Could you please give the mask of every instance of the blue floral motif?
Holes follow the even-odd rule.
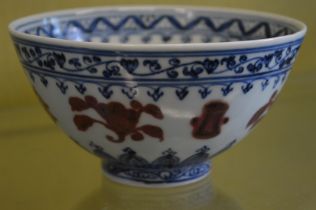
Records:
[[[104,97],[107,99],[108,99],[112,96],[113,92],[113,90],[111,90],[111,86],[109,85],[104,86],[98,87],[98,90],[103,96]]]
[[[273,88],[273,89],[277,87],[277,86],[280,81],[280,76],[277,76],[274,81]]]
[[[106,62],[105,65],[105,70],[103,72],[103,76],[106,78],[110,78],[115,76],[119,76],[120,74],[120,68],[117,63],[116,61],[112,61],[110,62]]]
[[[211,91],[208,87],[202,87],[201,90],[200,88],[198,92],[200,93],[202,99],[206,98],[206,97],[212,93],[212,89]]]
[[[57,80],[56,85],[60,90],[63,94],[65,94],[68,88],[68,87],[64,82],[58,81]]]
[[[82,84],[79,84],[75,85],[75,87],[79,93],[84,94],[86,92],[87,88]]]
[[[208,153],[209,149],[206,145],[197,150],[195,154],[182,161],[180,159],[175,151],[170,148],[163,152],[161,156],[151,162],[138,155],[135,151],[128,147],[124,149],[122,154],[115,158],[104,152],[103,148],[90,141],[90,146],[96,155],[106,160],[103,166],[104,170],[113,176],[149,184],[168,183],[181,182],[195,179],[207,174],[210,169],[208,161],[209,154]]]
[[[40,76],[40,80],[45,87],[49,86],[48,85],[48,81],[44,76]],[[32,76],[34,78],[33,73]],[[33,79],[33,80],[34,80],[35,79]]]
[[[270,53],[250,58],[245,53],[238,56],[225,56],[219,60],[217,59],[206,58],[199,60],[187,62],[182,62],[180,58],[174,57],[168,59],[169,66],[162,65],[160,59],[144,59],[142,63],[136,58],[124,58],[116,60],[111,60],[95,56],[80,55],[68,58],[63,52],[52,51],[50,52],[43,52],[39,49],[35,54],[37,47],[25,47],[23,44],[20,48],[17,43],[16,47],[22,59],[22,63],[31,67],[39,67],[42,69],[57,71],[68,73],[72,73],[87,72],[91,74],[97,74],[101,73],[106,78],[123,78],[129,75],[135,77],[146,77],[151,78],[157,75],[162,75],[166,78],[170,79],[183,78],[198,78],[203,74],[209,75],[213,74],[220,75],[226,72],[231,72],[234,74],[244,74],[246,69],[251,76],[263,70],[268,71],[290,67],[299,49],[299,44],[295,47],[288,46]]]
[[[150,96],[154,101],[158,101],[164,94],[164,92],[162,92],[160,87],[156,87],[158,88],[154,88],[151,90],[147,91],[148,96]]]
[[[103,165],[104,170],[111,175],[121,178],[136,181],[138,181],[149,184],[182,182],[198,178],[208,173],[210,169],[209,159],[228,149],[235,144],[237,140],[233,140],[224,147],[221,150],[210,156],[209,153],[211,149],[207,146],[203,146],[195,151],[195,153],[188,157],[182,160],[177,156],[177,152],[171,148],[169,148],[162,152],[161,156],[152,161],[148,161],[131,148],[129,146],[121,151],[124,152],[117,157],[114,157],[105,152],[102,147],[96,144],[92,140],[89,144],[94,153],[106,161]]]
[[[203,66],[207,73],[210,74],[214,72],[217,68],[219,66],[219,62],[218,59],[212,60],[211,60],[207,58],[203,61]]]
[[[207,98],[217,85],[223,96],[228,96],[234,89],[239,89],[243,94],[247,94],[257,86],[264,92],[270,84],[274,89],[279,84],[284,81],[292,65],[301,43],[301,39],[288,43],[255,49],[235,51],[230,50],[214,52],[170,52],[161,53],[157,52],[127,52],[116,54],[112,52],[103,52],[90,50],[87,52],[83,50],[79,52],[77,48],[72,49],[47,45],[41,45],[16,39],[15,45],[23,65],[34,82],[40,81],[47,88],[51,79],[55,80],[51,85],[55,84],[62,94],[66,94],[71,85],[78,93],[83,94],[87,91],[89,84],[96,85],[99,92],[104,98],[109,99],[115,94],[122,94],[131,100],[135,98],[138,90],[144,91],[154,102],[158,102],[165,94],[165,90],[171,90],[179,100],[184,100],[193,92],[198,93],[202,100]]]
[[[262,80],[261,85],[262,91],[264,91],[269,84],[269,80],[267,79],[263,81]]]
[[[223,95],[226,96],[235,88],[232,87],[232,83],[229,84],[225,86],[226,87],[221,88]]]
[[[122,93],[128,97],[129,99],[133,99],[137,93],[137,89],[132,87],[127,87],[122,89],[121,88]]]
[[[158,61],[159,60],[147,60],[149,59],[145,60],[144,59],[143,64],[146,68],[147,65],[151,73],[152,72],[154,75],[157,71],[161,70],[161,66]]]
[[[126,69],[129,73],[133,73],[137,68],[139,64],[137,59],[121,59],[120,63],[122,67]]]
[[[177,96],[180,100],[182,100],[188,95],[189,91],[188,92],[188,87],[182,87],[184,88],[177,89],[175,92]]]
[[[253,84],[251,83],[247,83],[247,84],[242,86],[241,88],[244,94],[248,93],[253,87]]]

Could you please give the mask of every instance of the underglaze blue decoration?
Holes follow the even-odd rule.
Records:
[[[79,93],[84,94],[86,92],[87,88],[82,84],[79,84],[75,85],[75,87]]]
[[[203,87],[203,85],[198,91],[202,99],[206,98],[206,97],[212,93],[212,90],[207,87]]]
[[[292,68],[306,32],[306,26],[298,20],[269,14],[228,9],[157,6],[131,7],[121,7],[89,8],[48,13],[23,18],[10,24],[9,29],[20,61],[44,107],[58,125],[78,144],[101,158],[103,171],[112,180],[121,183],[139,186],[162,187],[189,184],[206,177],[211,168],[210,159],[229,148],[247,135],[267,113],[276,100]]]
[[[229,143],[222,149],[211,156],[209,154],[210,149],[208,146],[204,146],[197,150],[195,153],[183,160],[182,160],[177,156],[177,152],[170,148],[162,152],[161,156],[152,161],[148,161],[144,158],[138,155],[133,149],[126,147],[120,155],[116,158],[103,151],[103,148],[92,141],[89,144],[94,153],[106,161],[103,164],[103,170],[107,173],[113,176],[134,181],[139,181],[144,182],[147,184],[151,184],[183,182],[199,178],[207,174],[211,170],[211,166],[209,160],[211,157],[217,155],[233,146],[237,140],[235,139]]]
[[[267,79],[261,82],[262,91],[266,90],[265,89],[269,84],[269,80]]]
[[[98,87],[98,91],[101,93],[104,98],[108,99],[112,96],[113,92],[113,90],[111,90],[111,85],[106,85],[104,86]]]
[[[120,42],[125,43],[129,42],[130,35],[146,30],[151,30],[151,35],[155,34],[161,36],[161,40],[166,43],[170,42],[173,38],[172,35],[181,33],[183,31],[189,31],[190,33],[183,34],[180,40],[184,43],[188,43],[192,41],[192,34],[196,33],[198,26],[203,26],[204,33],[222,33],[230,30],[234,27],[235,36],[241,40],[248,36],[248,40],[256,36],[259,31],[263,31],[264,37],[269,38],[294,33],[292,28],[284,26],[279,26],[274,23],[264,21],[258,22],[251,27],[249,27],[251,21],[237,18],[227,19],[225,22],[221,21],[220,17],[199,16],[190,20],[183,20],[183,17],[174,15],[152,15],[154,14],[140,16],[136,15],[125,15],[110,17],[103,16],[95,17],[88,17],[80,19],[72,20],[59,21],[57,26],[54,22],[46,24],[28,28],[25,33],[56,38],[71,39],[77,38],[86,41],[91,41],[92,37],[96,37],[101,36],[102,42],[108,42],[110,37],[118,31],[120,31]],[[141,39],[144,43],[148,43],[152,38],[148,34],[144,34]],[[211,36],[203,36],[202,42],[208,42],[212,39]],[[105,35],[107,36],[102,35],[100,28],[106,28]],[[166,29],[165,33],[162,33],[161,29]],[[74,36],[80,33],[80,36],[74,37]],[[170,27],[163,27],[164,24]],[[76,30],[76,34],[72,32]]]
[[[234,87],[233,89],[232,84],[233,83],[228,84],[221,88],[221,90],[223,94],[223,96],[227,96],[232,90],[233,92]]]
[[[121,91],[124,95],[126,95],[129,99],[133,99],[137,93],[137,88],[133,87],[124,87],[126,88],[122,88]]]
[[[60,90],[62,94],[65,94],[68,88],[67,84],[66,86],[64,82],[58,81],[57,80],[56,85]]]
[[[241,86],[241,88],[244,94],[245,94],[250,91],[253,87],[253,84],[252,83],[248,83],[245,85]]]
[[[160,87],[155,87],[157,88],[150,88],[152,89],[147,91],[147,95],[151,97],[154,101],[158,101],[164,94],[164,92],[162,92]]]
[[[140,156],[132,149],[128,147],[124,149],[122,154],[115,158],[103,151],[102,147],[90,142],[90,147],[92,147],[95,154],[106,160],[103,166],[104,171],[112,175],[124,179],[144,182],[148,184],[154,184],[174,182],[182,182],[198,178],[208,173],[210,169],[210,164],[208,161],[209,156],[208,152],[211,148],[204,146],[196,151],[197,152],[184,160],[180,160],[175,151],[170,148],[163,152],[161,156],[150,162]]]
[[[280,78],[284,78],[291,67],[300,45],[301,40],[296,41],[292,44],[269,47],[264,48],[265,54],[249,51],[242,51],[238,54],[230,55],[232,51],[221,51],[221,57],[209,55],[215,52],[211,51],[196,55],[183,53],[175,57],[173,53],[168,52],[163,55],[149,52],[142,55],[144,57],[134,57],[140,53],[134,52],[128,52],[128,55],[120,59],[116,60],[101,54],[95,55],[79,54],[79,52],[63,48],[57,49],[53,49],[49,46],[33,46],[29,43],[21,42],[17,39],[16,48],[20,55],[22,63],[28,71],[34,81],[37,74],[44,86],[48,83],[47,77],[56,79],[56,85],[60,90],[62,94],[65,94],[70,84],[82,95],[86,90],[86,84],[94,84],[98,86],[98,90],[107,100],[115,94],[121,93],[131,100],[136,96],[138,87],[148,87],[147,94],[153,101],[157,102],[164,94],[164,89],[174,88],[175,96],[180,100],[184,100],[190,93],[192,88],[199,88],[193,91],[199,93],[202,100],[211,94],[213,87],[220,86],[223,96],[227,96],[235,88],[235,84],[242,83],[238,89],[245,95],[254,88],[256,81],[260,81],[261,89],[263,92],[270,83],[275,87],[280,82]],[[192,61],[186,61],[188,56],[193,56]],[[119,91],[114,91],[115,88],[119,88]],[[151,54],[151,58],[145,58]]]
[[[210,75],[218,76],[227,75],[231,76],[238,75],[252,75],[259,72],[268,72],[286,68],[291,66],[294,59],[298,51],[301,40],[297,40],[296,46],[281,46],[276,50],[271,49],[265,53],[258,56],[254,53],[240,52],[240,55],[229,55],[231,51],[224,51],[225,54],[220,59],[215,56],[208,56],[208,52],[189,62],[181,61],[189,55],[182,55],[182,57],[173,57],[171,53],[166,53],[165,57],[156,56],[156,59],[132,58],[138,54],[129,53],[130,58],[124,58],[117,60],[113,60],[109,57],[105,56],[101,57],[90,55],[81,55],[77,53],[66,53],[62,51],[68,51],[71,49],[59,49],[60,52],[48,50],[43,45],[43,50],[37,50],[38,53],[35,53],[38,47],[27,46],[26,44],[16,44],[16,48],[20,55],[24,65],[33,68],[39,68],[43,70],[67,74],[84,73],[93,76],[102,76],[103,80],[113,78],[117,79],[129,76],[136,78],[151,78],[155,76],[160,76],[165,79],[170,79],[189,78],[193,79]],[[142,55],[146,58],[146,52]],[[164,58],[169,55],[171,58]],[[147,56],[152,53],[148,52]]]
[[[43,76],[41,75],[39,75],[40,80],[45,87],[47,87],[48,83],[47,79]],[[31,74],[31,79],[32,77],[33,81],[35,80],[33,74]]]

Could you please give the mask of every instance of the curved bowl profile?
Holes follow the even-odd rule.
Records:
[[[33,87],[47,110],[56,122],[75,142],[103,159],[103,169],[110,178],[123,183],[147,186],[170,186],[194,182],[206,176],[210,169],[209,159],[240,141],[263,117],[274,102],[288,76],[306,31],[306,25],[293,19],[275,15],[239,10],[195,8],[191,7],[100,7],[94,8],[68,10],[31,16],[17,20],[10,24],[9,29],[20,60]]]

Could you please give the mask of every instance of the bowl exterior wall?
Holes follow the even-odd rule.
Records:
[[[110,177],[120,178],[148,183],[179,183],[190,182],[206,176],[210,169],[209,159],[228,149],[246,136],[263,117],[275,101],[288,76],[302,42],[302,36],[285,42],[270,41],[265,45],[244,47],[229,49],[225,48],[207,49],[192,48],[185,50],[161,50],[152,45],[152,49],[140,50],[135,44],[135,50],[112,49],[89,47],[78,42],[78,46],[65,46],[62,41],[58,44],[40,42],[35,39],[25,39],[13,35],[13,39],[19,58],[32,85],[42,104],[58,125],[79,145],[105,160],[103,168]]]
[[[162,155],[164,151],[172,150],[181,161],[204,148],[210,156],[214,155],[243,138],[263,116],[273,103],[288,75],[302,40],[278,45],[249,49],[215,51],[169,52],[128,52],[102,51],[56,46],[52,46],[15,39],[15,45],[21,62],[32,85],[45,107],[64,130],[71,137],[79,144],[91,152],[101,148],[110,156],[117,157],[127,148],[132,150],[146,160],[151,161]]]

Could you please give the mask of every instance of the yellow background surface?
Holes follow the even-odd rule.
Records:
[[[240,144],[214,160],[214,170],[212,174],[212,183],[210,178],[191,186],[165,190],[153,190],[135,189],[114,184],[103,178],[100,171],[99,160],[81,149],[70,141],[51,121],[39,105],[33,94],[15,54],[7,30],[7,25],[11,20],[30,14],[52,10],[86,6],[113,5],[114,1],[91,0],[87,1],[70,0],[66,1],[58,0],[1,0],[0,5],[0,65],[1,69],[0,88],[0,210],[22,210],[123,210],[127,209],[148,210],[186,209],[257,210],[316,210],[316,134],[316,110],[316,58],[315,54],[316,40],[316,0],[266,0],[262,1],[244,0],[197,0],[193,1],[159,0],[154,1],[136,0],[128,1],[116,0],[114,4],[183,4],[232,7],[272,12],[290,16],[304,21],[308,26],[308,33],[293,70],[277,102],[265,120]]]

